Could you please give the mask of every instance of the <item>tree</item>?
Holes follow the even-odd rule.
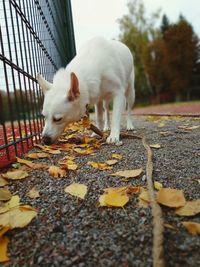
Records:
[[[197,52],[197,48],[199,42],[197,37],[193,30],[192,26],[184,19],[180,19],[176,24],[170,26],[169,28],[165,33],[165,41],[166,53],[165,57],[166,73],[167,76],[170,81],[170,89],[175,95],[176,100],[180,100],[182,95],[188,92],[190,88],[192,83],[193,73],[195,63],[199,60]]]
[[[125,15],[119,20],[120,30],[121,32],[119,37],[121,41],[125,43],[129,47],[132,52],[134,59],[136,80],[135,82],[137,98],[143,98],[151,93],[151,89],[148,77],[145,70],[145,62],[144,64],[145,51],[151,40],[155,39],[159,34],[158,30],[155,27],[155,23],[159,17],[159,11],[157,11],[148,17],[143,3],[141,0],[133,0],[128,2],[128,6],[129,14]]]
[[[165,32],[169,29],[170,23],[168,18],[166,14],[165,13],[162,17],[162,20],[160,28],[163,36],[164,36]]]

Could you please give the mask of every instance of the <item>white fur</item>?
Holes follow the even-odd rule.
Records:
[[[56,140],[62,132],[68,123],[79,120],[85,113],[85,108],[87,104],[95,104],[96,120],[97,127],[106,130],[110,128],[108,105],[111,100],[113,100],[113,109],[110,134],[106,141],[109,143],[118,143],[119,141],[121,115],[127,102],[128,109],[127,118],[127,129],[133,129],[133,127],[130,115],[131,109],[134,103],[135,96],[134,85],[134,74],[133,59],[130,51],[123,43],[116,41],[108,41],[101,37],[96,37],[88,42],[82,47],[73,60],[69,63],[65,69],[60,69],[55,75],[51,86],[40,74],[36,77],[45,94],[43,113],[46,118],[45,125],[42,135],[50,137],[52,142]],[[68,101],[67,96],[69,92],[71,84],[70,75],[73,72],[77,76],[79,85],[80,95],[73,101]],[[105,110],[105,123],[103,126],[103,107]],[[52,118],[62,118],[60,122],[54,122]]]

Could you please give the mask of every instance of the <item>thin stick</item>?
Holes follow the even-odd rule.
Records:
[[[164,267],[165,263],[164,264],[163,251],[163,239],[164,241],[163,234],[164,230],[162,212],[161,207],[157,204],[154,192],[153,179],[152,180],[153,168],[153,163],[152,158],[153,156],[152,151],[146,140],[146,136],[142,138],[143,145],[147,152],[147,164],[146,166],[147,184],[150,197],[150,201],[152,210],[153,222],[153,266],[156,267]]]

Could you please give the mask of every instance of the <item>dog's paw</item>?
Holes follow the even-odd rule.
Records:
[[[110,128],[107,124],[105,127],[104,125],[103,131],[106,132],[110,130]]]
[[[119,136],[110,135],[110,137],[109,135],[106,141],[108,144],[114,144],[118,146],[122,145],[123,144],[122,141],[119,140]]]
[[[133,130],[136,128],[134,127],[132,121],[127,121],[127,127],[126,127],[128,131]]]

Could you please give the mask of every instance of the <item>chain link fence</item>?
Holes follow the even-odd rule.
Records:
[[[43,96],[35,79],[37,73],[42,73],[47,80],[52,81],[53,75],[57,69],[67,64],[75,55],[75,44],[70,0],[1,0],[0,3],[0,169],[14,160],[16,156],[20,156],[33,146],[35,142],[40,141],[40,134],[44,123],[41,114],[41,109],[43,100]]]

